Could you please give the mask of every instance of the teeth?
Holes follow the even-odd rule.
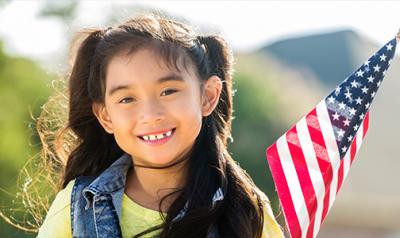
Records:
[[[147,136],[143,136],[144,140],[158,140],[163,138],[166,137],[170,136],[172,134],[172,130],[164,134],[151,135]]]

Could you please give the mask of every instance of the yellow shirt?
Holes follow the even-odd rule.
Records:
[[[37,238],[72,238],[70,215],[70,200],[74,179],[62,190],[57,195],[51,206],[43,223],[39,230]],[[123,238],[124,237],[131,237],[151,227],[162,223],[161,217],[158,211],[153,210],[143,207],[132,200],[124,193],[122,200],[121,217],[120,225]],[[267,205],[267,209],[264,214],[264,226],[262,238],[275,238],[284,237],[282,232],[272,213],[271,207]],[[161,232],[157,230],[143,236],[144,238],[153,237]],[[135,226],[130,225],[134,222]]]

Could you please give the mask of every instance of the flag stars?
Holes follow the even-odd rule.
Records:
[[[353,98],[351,97],[352,95],[353,94],[349,92],[351,91],[347,91],[345,94],[345,97],[349,99]]]
[[[349,112],[350,114],[350,115],[354,116],[356,114],[356,110],[354,108],[350,108]]]
[[[339,120],[340,116],[336,111],[335,114],[331,115],[333,116],[333,120]]]
[[[351,98],[348,100],[350,105],[351,104],[352,104],[354,100],[352,99],[354,98]]]
[[[377,86],[379,87],[381,85],[382,81],[381,80],[377,82]]]
[[[343,129],[340,129],[338,132],[338,137],[342,138],[344,136],[345,132]]]
[[[338,104],[339,108],[339,109],[343,109],[344,110],[346,105],[342,102],[341,102]]]
[[[365,116],[364,113],[363,113],[359,115],[359,119],[362,120],[364,117]]]
[[[382,54],[380,57],[380,61],[386,61],[386,55]]]
[[[360,84],[355,80],[354,79],[351,83],[351,86],[354,88],[358,88],[358,84]]]
[[[367,94],[368,90],[368,89],[365,85],[362,89],[361,87],[362,93]]]
[[[337,88],[336,86],[335,93],[337,95],[340,93],[341,89],[341,88],[339,85]]]
[[[355,132],[356,130],[357,132],[359,125],[356,124],[353,128]]]
[[[353,136],[351,135],[347,137],[349,143],[350,142],[351,142],[353,138]]]
[[[356,102],[356,104],[361,104],[362,102],[362,100],[359,96],[356,100],[355,98]]]
[[[352,100],[352,93],[350,91],[350,87],[346,86],[346,90],[345,97],[349,99],[351,102]]]
[[[360,69],[361,70],[357,71],[356,75],[357,73],[357,77],[363,77],[364,72]]]
[[[376,93],[376,91],[375,91],[371,93],[372,98],[375,97]]]
[[[368,59],[364,64],[365,66],[369,66],[370,61]]]
[[[372,83],[374,79],[374,76],[373,78],[371,74],[368,78],[367,78],[369,83]]]
[[[374,72],[379,72],[381,67],[380,67],[378,64],[373,67],[374,68]]]
[[[383,73],[384,77],[386,74],[387,70],[384,70]]]
[[[347,147],[345,145],[344,147],[343,145],[342,150],[343,153],[347,151]]]
[[[386,44],[386,48],[388,51],[392,50],[393,45],[390,43],[387,45]]]
[[[332,96],[331,95],[328,99],[328,103],[331,104],[335,103],[335,98]]]
[[[349,121],[347,117],[346,120],[343,121],[343,123],[345,126],[349,126],[350,124],[350,119]]]
[[[370,103],[366,103],[368,104],[365,104],[365,108],[368,109],[370,107]]]

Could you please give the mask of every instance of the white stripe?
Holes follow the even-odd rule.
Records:
[[[291,197],[295,208],[296,213],[301,229],[302,233],[302,237],[305,237],[307,233],[305,232],[309,224],[309,218],[307,208],[296,171],[294,166],[287,142],[286,137],[286,133],[278,139],[276,143],[278,152],[281,162],[284,173],[290,192]]]
[[[343,163],[343,177],[342,186],[347,175],[350,168],[351,162],[351,148],[350,148],[345,155],[346,156],[342,159],[344,160]],[[358,138],[357,139],[358,141]]]
[[[332,180],[330,186],[330,192],[328,212],[332,206],[335,199],[338,181],[338,171],[340,163],[340,158],[339,149],[336,142],[333,130],[327,109],[326,107],[325,100],[322,100],[316,107],[317,114],[322,133],[326,146],[332,168]]]
[[[308,128],[306,118],[304,117],[297,123],[296,127],[301,147],[302,147],[305,159],[316,196],[317,205],[315,215],[313,231],[313,237],[317,237],[316,236],[319,230],[322,216],[323,206],[323,200],[325,193],[325,187],[323,177],[320,170],[315,152]]]
[[[364,125],[364,121],[363,121],[360,126],[356,134],[357,141],[356,142],[356,146],[357,148],[356,153],[358,152],[362,144],[363,140],[363,134],[364,130],[363,130],[364,128],[363,123]],[[365,121],[365,118],[364,119]]]

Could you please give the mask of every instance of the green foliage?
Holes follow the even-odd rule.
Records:
[[[54,76],[48,75],[37,63],[27,59],[18,57],[12,57],[5,54],[1,47],[0,50],[0,102],[2,102],[0,108],[0,130],[2,134],[0,138],[0,194],[1,208],[8,207],[14,200],[13,210],[24,209],[15,199],[17,191],[17,181],[20,170],[27,160],[31,156],[39,151],[39,140],[34,129],[34,121],[31,117],[37,118],[40,111],[40,105],[42,105],[50,94],[50,89],[46,87]],[[0,237],[30,237],[7,224],[1,218],[0,225]],[[19,215],[15,215],[17,219],[23,219]]]
[[[276,117],[280,108],[279,104],[277,91],[270,84],[268,78],[272,76],[269,74],[262,74],[258,71],[250,70],[244,70],[245,64],[237,67],[239,69],[234,76],[234,88],[236,91],[234,98],[234,118],[232,128],[234,141],[230,146],[230,151],[234,159],[239,163],[241,167],[247,171],[259,188],[263,190],[270,199],[273,205],[275,211],[277,210],[278,202],[273,181],[266,158],[265,153],[266,148],[275,141],[275,135],[281,131],[285,124]]]

